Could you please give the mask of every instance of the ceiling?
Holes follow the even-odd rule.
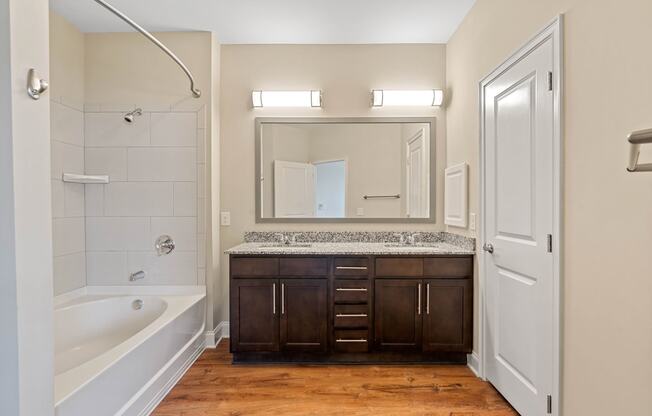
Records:
[[[222,44],[271,43],[336,44],[385,43],[446,43],[476,0],[108,0],[108,2],[150,31],[214,31]],[[91,0],[50,0],[51,7],[84,32],[112,32],[131,31],[130,27]]]

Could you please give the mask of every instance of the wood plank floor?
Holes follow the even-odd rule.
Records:
[[[223,341],[216,349],[206,350],[154,412],[154,416],[279,415],[344,415],[348,416],[371,415],[488,416],[512,416],[517,414],[491,386],[475,377],[466,366],[434,365],[232,365],[227,342]]]

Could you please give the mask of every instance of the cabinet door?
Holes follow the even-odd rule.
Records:
[[[472,348],[472,292],[470,279],[431,279],[424,281],[425,287],[425,306],[423,318],[423,350],[428,352],[441,351],[470,353]]]
[[[375,346],[382,350],[401,350],[420,349],[422,337],[422,304],[421,300],[422,284],[421,279],[375,279]]]
[[[278,279],[231,279],[231,322],[233,326],[231,330],[231,352],[274,352],[279,350],[279,296]]]
[[[300,351],[323,352],[327,351],[328,328],[327,288],[327,279],[281,279],[281,319],[280,328],[281,346],[284,351]]]

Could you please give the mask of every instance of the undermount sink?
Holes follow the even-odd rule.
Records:
[[[260,247],[263,248],[308,248],[312,247],[312,244],[308,243],[295,243],[291,244],[275,243],[270,243],[268,244],[261,244]]]

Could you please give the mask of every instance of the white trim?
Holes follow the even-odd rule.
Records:
[[[553,142],[553,254],[553,370],[552,393],[553,399],[552,416],[561,416],[561,362],[562,358],[561,341],[561,327],[562,321],[561,304],[562,290],[561,281],[563,277],[562,263],[563,227],[563,156],[562,151],[563,129],[563,28],[564,17],[560,14],[532,39],[479,82],[480,154],[478,177],[480,188],[480,220],[478,248],[485,244],[485,185],[483,176],[485,152],[484,145],[484,88],[487,84],[521,59],[545,40],[553,38],[553,71],[553,115],[554,121]],[[484,252],[480,252],[478,256],[479,270],[479,349],[479,376],[484,379],[486,375],[486,345],[485,280],[486,269]]]
[[[475,377],[481,377],[479,376],[480,368],[480,357],[476,351],[471,352],[473,353],[467,355],[467,365],[472,372],[477,376]]]
[[[229,333],[230,333],[228,321],[221,321],[214,329],[205,332],[205,348],[216,348],[219,343],[225,338],[229,338]]]

